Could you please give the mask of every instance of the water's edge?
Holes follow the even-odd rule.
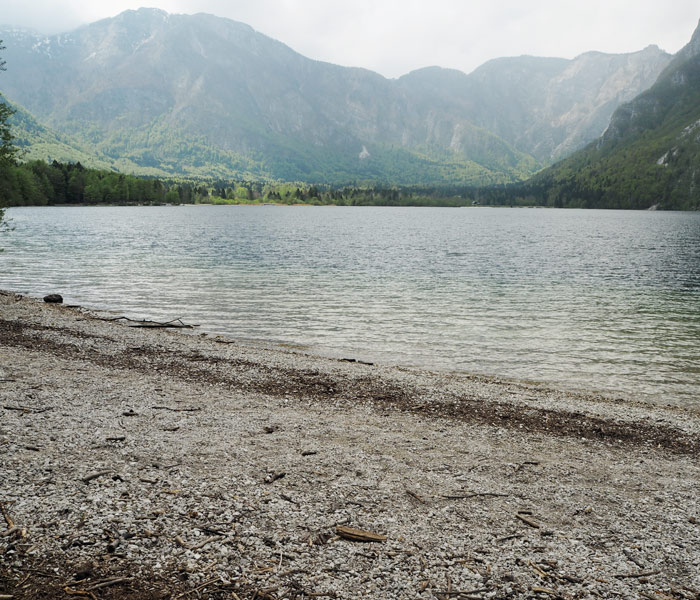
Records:
[[[36,207],[10,210],[16,232],[0,237],[0,287],[39,297],[56,290],[69,302],[161,321],[180,317],[203,326],[202,330],[251,343],[295,348],[319,354],[539,383],[613,397],[643,398],[653,404],[700,402],[700,359],[696,354],[700,331],[700,215],[685,213],[629,213],[622,211],[526,211],[519,209],[438,209],[231,207]]]

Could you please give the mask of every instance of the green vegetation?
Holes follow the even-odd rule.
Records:
[[[537,175],[517,189],[518,193],[539,198],[547,205],[592,208],[644,209],[654,206],[669,210],[700,210],[700,55],[695,55],[689,50],[681,52],[661,75],[653,87],[616,111],[606,134],[597,142]],[[693,38],[700,40],[700,29]]]
[[[26,163],[6,166],[0,178],[0,197],[4,198],[8,206],[32,205],[133,203],[158,203],[165,202],[165,195],[167,191],[159,180],[150,180],[108,171],[84,168],[80,163],[72,164],[62,164],[55,161],[50,165],[42,161],[33,161]]]
[[[361,159],[354,143],[336,151],[289,136],[275,136],[250,124],[245,131],[259,140],[261,149],[243,154],[212,145],[205,136],[189,134],[162,118],[136,129],[93,130],[77,127],[79,138],[57,133],[38,123],[29,112],[0,100],[0,225],[3,221],[2,206],[81,204],[244,204],[257,203],[364,206],[537,206],[594,208],[699,210],[700,206],[700,57],[681,51],[652,88],[616,111],[607,132],[600,140],[525,181],[520,181],[537,169],[536,159],[518,152],[492,134],[475,127],[469,128],[470,158],[426,145],[404,149],[379,143]]]
[[[503,203],[502,188],[481,189],[464,186],[411,186],[353,185],[338,187],[318,184],[252,181],[240,180],[234,181],[218,180],[204,183],[200,181],[168,180],[127,175],[109,170],[84,168],[81,163],[50,163],[36,160],[23,163],[6,165],[0,174],[0,195],[10,206],[84,204],[96,205],[193,204],[253,204],[371,206],[468,206],[477,201],[484,203]]]
[[[4,178],[4,171],[12,166],[15,160],[16,149],[13,143],[13,137],[9,121],[14,111],[2,100],[2,96],[0,93],[0,180]],[[0,190],[0,228],[6,225],[4,214],[4,197]],[[6,71],[5,66],[6,62],[0,58],[0,71]],[[0,39],[0,51],[5,49]]]
[[[120,204],[243,204],[258,203],[327,205],[444,206],[461,206],[471,204],[473,200],[463,195],[464,190],[443,188],[417,187],[406,188],[374,186],[350,186],[335,188],[328,185],[314,185],[302,183],[275,183],[256,181],[218,181],[206,183],[194,181],[173,181],[127,175],[108,170],[88,169],[77,163],[46,162],[36,160],[18,164],[7,164],[0,173],[0,195],[9,206],[84,204],[98,205]]]
[[[181,131],[161,119],[142,128],[109,132],[87,129],[84,123],[76,122],[70,125],[73,135],[57,132],[42,125],[27,111],[16,104],[11,122],[17,145],[25,159],[76,163],[80,162],[83,166],[164,179],[185,178],[202,181],[217,179],[240,179],[248,181],[297,181],[316,184],[339,185],[351,181],[367,186],[379,181],[386,185],[418,186],[423,185],[500,185],[526,179],[540,166],[532,157],[518,152],[493,136],[484,133],[471,158],[426,146],[410,150],[379,143],[372,147],[371,157],[360,160],[354,144],[351,149],[318,147],[292,138],[271,138],[267,132],[260,130],[258,137],[269,150],[252,152],[247,155],[219,148],[203,136]]]
[[[0,195],[8,206],[81,204],[98,205],[208,204],[219,205],[256,204],[365,206],[434,206],[457,207],[478,205],[487,206],[531,206],[609,208],[645,208],[649,206],[620,203],[616,205],[604,204],[595,193],[563,184],[553,185],[545,178],[536,177],[527,182],[505,186],[476,187],[470,186],[392,186],[379,184],[338,186],[319,184],[239,180],[233,181],[219,180],[204,182],[196,180],[170,180],[122,174],[111,170],[89,169],[77,163],[30,161],[22,164],[5,164],[0,171]],[[664,209],[696,209],[698,205],[678,203],[658,206]],[[571,199],[562,201],[569,193]]]

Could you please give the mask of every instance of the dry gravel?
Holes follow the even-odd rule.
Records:
[[[566,393],[529,384],[357,363],[241,344],[230,340],[103,321],[94,313],[0,292],[0,582],[0,598],[231,598],[235,599],[368,598],[480,599],[497,598],[700,598],[700,417],[697,410]],[[361,543],[337,536],[339,524],[386,536],[386,541]]]

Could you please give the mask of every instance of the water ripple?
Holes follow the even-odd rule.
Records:
[[[549,382],[566,387],[635,396],[652,402],[700,404],[700,214],[499,209],[216,207],[11,208],[15,232],[0,236],[0,287],[37,295],[58,290],[69,301],[155,319],[183,317],[213,332],[276,343],[299,344],[324,353]]]

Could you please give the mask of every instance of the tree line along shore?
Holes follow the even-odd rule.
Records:
[[[5,206],[82,205],[235,204],[266,203],[288,205],[393,206],[538,206],[570,208],[648,209],[652,199],[628,197],[609,198],[591,189],[585,189],[572,180],[568,189],[566,182],[557,182],[556,186],[543,177],[505,186],[479,188],[459,186],[400,186],[378,183],[352,183],[341,186],[300,182],[279,182],[236,180],[203,181],[150,178],[85,167],[79,163],[62,163],[36,160],[22,163],[5,160],[0,166],[0,196]],[[698,209],[692,203],[660,199],[655,205],[662,209]]]

